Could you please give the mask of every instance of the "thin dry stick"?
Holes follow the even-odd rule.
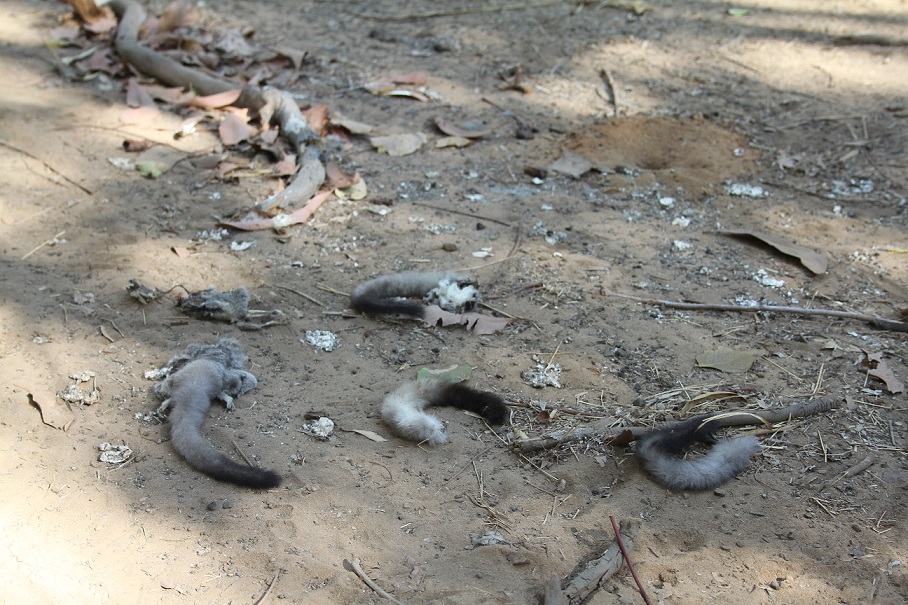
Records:
[[[634,579],[642,598],[647,605],[652,605],[642,583],[638,577],[631,561],[623,540],[617,523],[614,517],[610,515],[609,517],[618,545],[626,564]]]
[[[455,209],[442,207],[422,202],[413,201],[413,205],[425,207],[445,212],[457,214],[469,217],[496,223],[504,226],[511,227],[510,223],[501,220],[486,216],[457,210]]]
[[[53,237],[43,242],[22,256],[20,260],[24,260],[46,246],[53,244],[56,240],[64,235],[66,232],[65,230],[60,232]]]
[[[276,288],[288,291],[298,295],[321,307],[327,306],[313,297],[302,292],[291,288],[274,284],[270,284],[266,283],[267,286]]]
[[[261,605],[270,593],[272,590],[280,574],[280,569],[275,574],[272,580],[262,595],[253,605]]]
[[[231,441],[231,442],[236,450],[249,466],[255,466],[251,460],[247,456],[239,447],[235,441]]]
[[[353,570],[366,584],[368,586],[381,597],[389,600],[397,605],[403,605],[403,604],[381,588],[373,581],[368,577],[361,567],[359,559],[354,557],[349,562]]]
[[[622,298],[645,304],[663,306],[671,308],[694,310],[710,310],[746,313],[767,312],[811,316],[824,316],[863,321],[883,330],[908,332],[908,323],[884,319],[861,313],[824,309],[809,309],[798,307],[767,305],[759,304],[752,306],[746,306],[719,304],[690,303],[638,297],[612,291],[606,288],[604,291],[606,295]]]
[[[376,15],[347,11],[351,14],[360,18],[378,21],[401,21],[473,14],[477,14],[550,7],[561,5],[563,0],[552,0],[539,3],[524,3],[500,5],[483,5],[475,7],[459,9],[441,10],[399,15]]]
[[[710,421],[720,427],[743,426],[758,424],[774,424],[797,418],[801,418],[823,413],[840,406],[840,398],[833,396],[828,396],[810,401],[795,404],[776,410],[724,412],[703,418],[704,423],[714,416],[722,416]],[[628,431],[634,436],[653,430],[653,427],[626,427],[608,428],[586,427],[571,427],[555,431],[543,436],[517,442],[515,446],[524,454],[587,438],[612,439]],[[655,427],[657,429],[670,428],[678,423],[672,422]]]
[[[603,82],[609,102],[611,103],[614,117],[618,117],[619,109],[616,89],[609,71],[605,69],[601,69],[599,72],[600,77]]]
[[[821,485],[818,491],[821,492],[827,489],[842,479],[851,478],[872,466],[875,461],[875,457],[871,455],[866,457],[860,462],[854,465],[839,475]]]
[[[76,187],[88,195],[92,195],[92,191],[66,176],[61,173],[46,162],[40,158],[22,149],[0,140],[0,146],[2,146],[40,162],[49,170],[67,182]]]

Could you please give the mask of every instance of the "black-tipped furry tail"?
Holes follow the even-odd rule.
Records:
[[[272,488],[281,485],[282,477],[273,471],[253,466],[240,464],[217,451],[205,442],[200,434],[190,435],[182,435],[176,431],[172,431],[172,443],[174,448],[192,467],[214,479],[245,487],[260,489]]]
[[[636,441],[636,454],[645,468],[658,483],[674,491],[692,490],[699,491],[712,489],[727,482],[750,466],[751,458],[761,451],[760,441],[751,436],[714,442],[714,434],[720,428],[714,423],[703,424],[705,417],[698,417],[683,422],[671,428],[653,431],[640,436]],[[686,460],[679,457],[697,442],[704,443],[714,443],[708,453],[698,458]]]
[[[477,390],[459,383],[454,383],[441,379],[430,378],[405,383],[383,399],[380,415],[383,421],[400,437],[417,442],[426,442],[435,445],[448,442],[448,438],[441,420],[425,412],[426,407],[454,407],[475,413],[486,419],[490,424],[499,425],[507,421],[509,412],[503,400],[497,394]]]
[[[432,289],[438,287],[443,280],[463,281],[468,279],[452,271],[420,272],[413,271],[381,276],[356,285],[351,295],[351,308],[358,312],[376,315],[397,315],[415,318],[423,318],[425,313],[425,305],[421,302],[405,299],[409,297],[423,297]]]
[[[472,412],[484,418],[492,425],[501,425],[507,420],[509,412],[507,407],[501,397],[491,392],[474,389],[461,383],[448,383],[432,391],[429,400],[429,407],[453,407]]]

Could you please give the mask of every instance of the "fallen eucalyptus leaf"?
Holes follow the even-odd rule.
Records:
[[[814,251],[794,243],[788,242],[778,237],[753,230],[741,229],[743,230],[721,230],[717,233],[732,236],[744,236],[754,238],[770,246],[783,254],[797,258],[803,266],[815,274],[822,274],[826,272],[828,264],[824,256]]]
[[[730,373],[741,373],[749,371],[757,357],[752,353],[725,348],[718,349],[705,352],[696,358],[696,366],[703,368],[711,368]]]

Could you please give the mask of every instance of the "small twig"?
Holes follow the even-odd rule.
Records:
[[[393,474],[389,468],[383,464],[373,461],[368,461],[371,463],[381,467],[385,469],[389,475],[389,483],[385,485],[378,487],[387,487],[387,485],[389,485],[394,482]]]
[[[114,344],[115,341],[112,337],[108,335],[103,325],[98,327],[101,335],[110,342]]]
[[[231,441],[231,442],[236,450],[249,466],[256,466],[239,447],[235,441]]]
[[[457,16],[471,14],[478,14],[551,7],[562,4],[562,0],[550,0],[545,2],[535,3],[523,3],[500,5],[482,5],[474,7],[431,11],[397,15],[377,15],[348,11],[351,14],[359,18],[377,21],[405,21],[417,19],[425,19],[449,16]]]
[[[797,307],[766,305],[759,303],[752,306],[747,306],[720,304],[690,303],[638,297],[612,291],[606,288],[604,294],[650,305],[657,305],[672,308],[691,310],[708,310],[747,313],[755,313],[759,312],[832,317],[847,319],[853,319],[866,322],[880,329],[893,331],[908,332],[908,322],[903,322],[884,319],[861,313],[824,309],[812,309]]]
[[[496,223],[505,226],[510,227],[511,223],[490,217],[462,211],[450,208],[442,207],[422,202],[413,201],[413,205],[425,207],[444,212],[452,213]]]
[[[276,288],[288,291],[298,295],[321,307],[325,307],[325,304],[310,296],[304,293],[294,289],[288,287],[282,286],[276,284],[272,284],[266,283],[267,286]]]
[[[66,176],[61,173],[46,162],[40,158],[22,149],[0,140],[0,145],[14,151],[40,162],[49,170],[67,182],[89,195],[93,195],[92,191]]]
[[[611,103],[614,117],[618,117],[619,109],[617,95],[617,91],[615,87],[611,76],[608,70],[602,68],[599,72],[600,77],[604,83],[609,102]]]
[[[20,260],[24,260],[44,247],[53,244],[56,240],[64,235],[66,232],[65,230],[60,232],[50,239],[43,242],[22,256]]]
[[[647,605],[652,605],[642,583],[638,577],[631,561],[623,540],[617,523],[614,517],[610,515],[609,518],[620,550],[627,566],[637,586],[642,598]]]
[[[389,600],[397,605],[403,605],[403,604],[381,588],[365,574],[361,566],[358,558],[354,557],[348,562],[353,570],[364,582],[368,586],[381,597]]]
[[[253,603],[253,605],[261,605],[270,593],[272,590],[280,574],[280,569],[275,574],[272,580],[260,598]]]
[[[346,297],[350,297],[350,294],[337,290],[326,285],[321,283],[317,284],[316,283],[316,287],[321,290],[334,294]]]
[[[827,481],[821,485],[818,491],[821,492],[827,489],[841,480],[853,477],[862,472],[874,464],[875,460],[874,456],[871,455],[866,457],[858,463],[850,467],[845,471],[839,475]]]

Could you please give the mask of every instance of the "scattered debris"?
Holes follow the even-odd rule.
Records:
[[[533,355],[533,360],[537,362],[534,367],[523,371],[521,374],[522,379],[534,388],[543,388],[547,386],[552,386],[556,388],[562,388],[561,377],[562,367],[556,363],[546,363],[536,355]]]
[[[323,351],[328,352],[334,351],[341,346],[341,344],[338,336],[332,332],[325,330],[307,330],[305,334],[305,341],[299,341],[306,342]]]
[[[335,425],[331,419],[327,417],[321,417],[314,421],[305,423],[302,428],[302,431],[307,434],[318,438],[322,440],[327,440],[334,431]]]
[[[68,385],[60,394],[61,398],[68,403],[77,404],[81,406],[87,406],[96,403],[100,400],[100,392],[96,384],[96,376],[94,371],[85,371],[84,372],[71,374],[70,379],[74,381]],[[83,389],[78,385],[92,382],[90,389]]]
[[[768,192],[765,192],[763,188],[759,186],[737,183],[733,183],[726,188],[726,192],[730,195],[738,197],[760,198],[769,196]]]
[[[107,442],[99,444],[98,448],[100,452],[99,461],[111,464],[122,464],[132,458],[133,452],[130,447],[124,444],[115,446]]]
[[[752,276],[755,282],[756,281],[762,285],[769,287],[776,288],[784,287],[785,281],[781,279],[770,276],[766,269],[760,269]]]
[[[126,287],[126,289],[129,295],[137,300],[140,304],[145,305],[152,301],[156,300],[160,294],[156,289],[145,286],[134,279],[130,279]]]

